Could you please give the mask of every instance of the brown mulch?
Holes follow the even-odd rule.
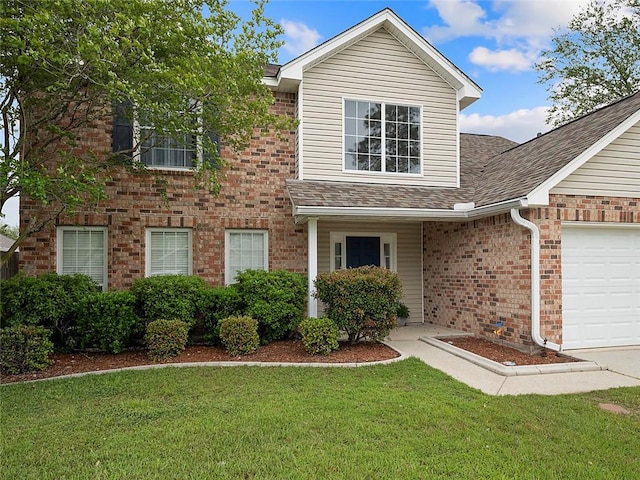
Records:
[[[395,358],[399,356],[398,352],[383,344],[375,342],[361,342],[355,345],[341,342],[339,350],[327,355],[311,355],[306,352],[300,340],[283,340],[262,346],[253,354],[231,358],[222,347],[200,346],[189,346],[178,356],[162,363],[219,362],[243,361],[248,362],[327,363],[364,363]],[[2,375],[0,383],[8,383],[48,378],[77,373],[106,370],[157,363],[148,358],[145,351],[137,350],[117,354],[93,353],[55,354],[51,356],[53,364],[44,371],[17,375]]]
[[[440,340],[494,361],[499,363],[510,362],[514,362],[516,366],[549,364],[575,362],[579,360],[563,355],[551,350],[530,354],[523,352],[500,343],[496,343],[485,339],[469,336],[461,336],[459,337],[438,338]]]

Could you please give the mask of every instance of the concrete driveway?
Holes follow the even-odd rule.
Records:
[[[634,378],[640,379],[640,346],[633,346],[631,347],[617,347],[589,349],[567,350],[565,354],[581,359],[595,362],[602,366],[606,366],[611,371]]]

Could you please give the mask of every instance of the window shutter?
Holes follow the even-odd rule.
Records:
[[[133,146],[133,130],[131,118],[131,112],[133,104],[129,101],[115,103],[113,110],[113,140],[112,142],[113,152],[128,151],[122,154],[128,157],[132,157],[132,153],[131,150]]]
[[[220,145],[220,141],[219,137],[216,133],[212,132],[207,132],[207,136],[210,142],[217,146],[218,158],[221,150]],[[203,162],[211,164],[215,162],[215,168],[219,168],[219,162],[216,162],[216,157],[209,152],[205,152],[203,155]]]

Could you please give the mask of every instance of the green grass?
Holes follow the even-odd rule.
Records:
[[[338,479],[522,478],[541,479],[636,479],[640,468],[640,388],[626,388],[587,394],[556,396],[491,397],[472,389],[412,358],[395,364],[354,369],[338,368],[247,367],[227,368],[175,368],[129,372],[0,387],[2,446],[0,476],[7,479],[149,479]],[[597,402],[618,403],[635,412],[630,415],[614,415],[598,408]]]

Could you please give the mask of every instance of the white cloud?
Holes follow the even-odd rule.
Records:
[[[511,70],[512,71],[524,71],[529,70],[537,57],[529,53],[525,53],[515,48],[507,50],[498,50],[492,51],[485,47],[477,47],[469,54],[469,59],[472,63],[483,67],[491,71]]]
[[[491,115],[469,114],[471,115],[460,114],[460,128],[462,132],[493,135],[501,136],[521,143],[533,138],[539,133],[543,133],[551,129],[545,122],[547,111],[547,107],[537,107],[532,109],[521,109],[502,115],[497,116]]]
[[[285,51],[295,56],[299,55],[306,52],[316,46],[322,38],[318,31],[309,27],[305,23],[282,19],[279,24],[284,28],[285,38],[285,43],[283,47]]]
[[[510,69],[507,65],[512,64],[515,70],[521,70],[526,58],[529,68],[537,58],[541,49],[547,47],[553,30],[567,24],[570,20],[589,0],[495,0],[489,4],[485,2],[481,4],[475,0],[430,0],[429,6],[437,10],[444,24],[424,28],[422,33],[432,42],[446,41],[462,37],[480,37],[495,41],[499,48],[491,52],[484,46],[471,61],[481,66],[494,70]],[[482,7],[488,5],[487,11]]]

